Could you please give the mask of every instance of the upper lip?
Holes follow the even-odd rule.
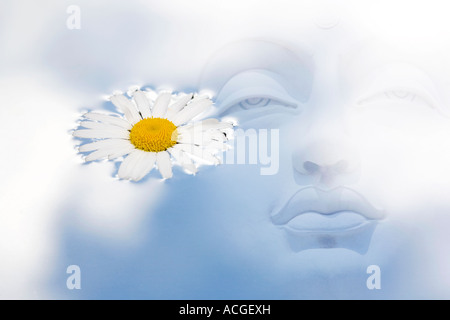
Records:
[[[294,194],[290,198],[280,209],[272,212],[272,220],[275,225],[285,225],[294,218],[302,214],[313,212],[324,215],[330,215],[345,211],[356,213],[369,220],[379,220],[384,218],[385,214],[384,210],[375,208],[364,196],[352,189],[345,187],[340,187],[327,191],[321,190],[315,187],[306,187],[299,190]]]

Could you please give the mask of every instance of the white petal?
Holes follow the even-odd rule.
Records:
[[[210,98],[209,95],[205,94],[201,95],[197,95],[193,98],[200,100],[201,99],[208,99]]]
[[[222,143],[228,140],[226,137],[221,131],[215,130],[209,130],[205,132],[195,131],[193,127],[192,130],[186,130],[178,135],[177,140],[178,143],[184,143],[200,145],[206,145],[213,141],[221,142]]]
[[[220,121],[214,118],[211,118],[185,125],[179,127],[179,129],[184,130],[190,129],[195,126],[195,127],[199,126],[202,130],[206,130],[210,127],[218,124],[219,122]]]
[[[192,144],[202,145],[203,143],[203,132],[202,134],[201,132],[196,134],[194,133],[190,134],[190,133],[179,134],[177,138],[177,142],[179,143]]]
[[[176,113],[180,111],[181,109],[185,107],[188,102],[192,99],[193,95],[191,94],[186,94],[182,96],[171,105],[170,104],[169,110],[170,110]]]
[[[207,163],[208,164],[219,164],[220,160],[216,157],[215,157],[211,151],[212,150],[205,149],[199,146],[195,145],[187,144],[182,144],[181,143],[174,145],[174,147],[173,148],[182,150],[195,159],[199,159]]]
[[[142,150],[137,150],[138,154],[139,154],[137,159],[136,160],[136,164],[132,169],[130,175],[130,179],[134,181],[137,181],[141,179],[142,173],[145,168],[144,168],[143,164],[143,160],[147,153],[148,152],[146,152]]]
[[[102,140],[82,145],[79,148],[79,152],[87,152],[96,150],[101,148],[105,148],[113,146],[119,146],[130,145],[132,144],[128,141],[130,140],[120,139],[105,139],[107,140]]]
[[[185,107],[188,102],[192,99],[193,95],[191,94],[183,94],[181,97],[176,100],[173,104],[169,106],[165,116],[168,120],[172,120],[175,115],[183,108]]]
[[[143,118],[148,118],[152,116],[150,102],[146,95],[143,91],[139,90],[138,90],[133,93],[134,102],[135,100],[137,107],[141,114]]]
[[[197,173],[197,169],[195,165],[192,160],[188,157],[186,153],[179,149],[170,148],[167,150],[184,169],[193,174]]]
[[[177,132],[180,137],[176,140],[180,143],[183,138],[188,143],[192,143],[203,144],[200,141],[204,143],[210,140],[225,141],[229,140],[225,134],[220,130],[214,129],[210,129],[206,131],[201,131],[201,128],[196,126],[192,126],[188,128],[182,127],[177,128]],[[199,137],[202,137],[201,141]]]
[[[73,136],[81,138],[88,138],[95,139],[112,138],[125,139],[129,139],[129,132],[119,127],[112,129],[83,129],[77,130],[73,132]]]
[[[96,151],[95,151],[88,155],[85,159],[85,161],[92,161],[97,160],[108,157],[108,159],[118,158],[116,157],[128,154],[134,150],[134,146],[130,143],[127,143],[127,145],[121,144],[117,144],[100,148]]]
[[[85,157],[85,159],[84,159],[86,162],[98,160],[104,158],[108,157],[106,156],[108,155],[103,152],[101,152],[97,150],[97,151],[92,152],[92,153]]]
[[[157,117],[162,118],[165,116],[171,97],[172,96],[170,92],[164,92],[160,94],[156,100],[152,110],[152,113],[153,117]]]
[[[145,177],[154,167],[156,159],[156,153],[152,152],[144,152],[137,167],[136,174],[135,172],[134,179],[136,181],[138,181]]]
[[[203,137],[203,141],[212,140],[223,141],[227,141],[228,139],[224,132],[220,130],[215,129],[211,129],[204,131],[201,130],[201,127],[193,126],[188,127],[190,128],[181,127],[177,128],[177,131],[180,137],[184,137],[187,139],[193,139],[198,142],[199,138],[197,137]]]
[[[135,148],[130,142],[128,145],[116,146],[108,155],[108,159],[114,159],[128,154],[132,152]]]
[[[89,112],[89,113],[84,114],[84,117],[88,119],[99,121],[110,124],[122,127],[123,128],[128,130],[131,129],[132,125],[126,120],[118,117],[102,114]]]
[[[172,122],[177,126],[178,126],[192,119],[199,114],[203,112],[212,105],[212,101],[208,99],[194,99],[182,110],[179,113],[174,116]]]
[[[205,143],[203,146],[205,148],[211,149],[217,151],[215,152],[225,151],[231,148],[232,147],[227,144],[219,141],[213,140],[210,141]]]
[[[139,114],[137,109],[131,100],[127,99],[124,95],[113,95],[110,99],[113,104],[122,112],[123,112],[127,120],[134,124],[141,120],[141,118]]]
[[[119,178],[124,179],[131,179],[133,171],[138,164],[141,157],[143,151],[136,149],[127,156],[122,163],[119,169],[118,174]]]
[[[201,131],[205,131],[203,124],[203,121],[199,121],[199,122],[192,123],[190,124],[184,125],[177,127],[177,129],[178,133],[182,134],[186,133],[191,134],[196,130]]]
[[[229,122],[221,121],[220,122],[216,119],[209,119],[202,121],[202,123],[204,130],[208,130],[213,129],[222,130],[226,129],[233,128],[233,124]],[[216,120],[217,121],[212,121],[212,120]]]
[[[227,136],[221,131],[217,130],[209,130],[207,133],[209,138],[212,140],[220,141],[223,142],[228,140]]]
[[[231,123],[227,122],[220,122],[219,120],[212,118],[204,120],[196,122],[191,124],[184,125],[177,128],[178,132],[181,134],[185,132],[191,132],[196,129],[194,129],[194,128],[198,129],[202,131],[215,130],[223,131],[224,130],[230,129],[234,126]]]
[[[161,151],[163,152],[158,152],[156,155],[156,162],[159,170],[164,179],[171,178],[173,174],[172,171],[172,166],[169,153],[166,151]]]
[[[166,113],[165,118],[171,121],[174,116],[176,113],[174,112],[170,109],[168,109]]]
[[[100,149],[91,153],[87,156],[86,156],[85,160],[86,162],[98,160],[107,157],[109,153],[109,149]]]
[[[92,129],[110,129],[115,130],[113,129],[119,128],[127,130],[127,129],[113,125],[105,123],[98,122],[92,121],[82,121],[80,124],[80,126],[85,128]]]

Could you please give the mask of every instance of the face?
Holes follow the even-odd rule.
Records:
[[[384,48],[381,43],[358,39],[336,24],[331,31],[312,27],[316,41],[311,52],[296,46],[286,47],[270,41],[243,40],[219,49],[220,53],[212,58],[206,68],[200,87],[211,88],[216,98],[216,116],[229,118],[239,124],[232,150],[224,155],[224,164],[232,166],[221,180],[239,181],[249,194],[263,194],[257,205],[266,205],[259,213],[269,215],[271,223],[285,234],[292,250],[297,251],[316,248],[347,248],[362,254],[366,253],[376,226],[387,219],[417,219],[424,199],[445,203],[445,199],[436,198],[436,189],[446,183],[443,172],[447,172],[448,153],[441,149],[450,143],[444,138],[449,132],[448,112],[441,94],[435,89],[439,79],[433,80],[420,61],[411,62],[399,59],[401,53],[391,48]],[[245,183],[239,178],[248,171],[254,173]],[[247,209],[255,199],[248,197]],[[238,193],[245,192],[238,187]]]
[[[355,30],[343,17],[328,17],[324,23],[319,13],[316,21],[298,27],[297,32],[281,32],[275,37],[236,38],[221,46],[209,56],[199,77],[199,87],[214,96],[216,107],[213,116],[230,119],[238,125],[232,149],[223,156],[224,165],[217,168],[205,168],[196,178],[195,187],[190,191],[182,188],[185,200],[182,204],[164,203],[159,209],[168,208],[175,215],[182,211],[189,212],[189,225],[198,230],[198,238],[208,239],[208,250],[219,250],[227,260],[241,259],[254,268],[274,274],[277,279],[298,279],[287,286],[294,296],[311,297],[318,293],[298,293],[297,288],[308,281],[323,282],[323,277],[351,278],[355,287],[362,283],[360,271],[374,263],[390,274],[402,273],[412,274],[419,269],[426,269],[419,282],[422,291],[428,284],[429,263],[423,263],[424,256],[430,257],[417,242],[433,242],[433,232],[425,221],[436,218],[446,223],[447,201],[442,191],[448,188],[450,148],[450,127],[447,93],[441,90],[449,85],[443,70],[449,71],[449,66],[442,57],[442,51],[433,51],[433,57],[404,43],[397,45]],[[393,294],[400,284],[405,288],[405,279],[398,277],[396,281],[391,281],[389,294]],[[369,290],[364,286],[356,295],[370,297]],[[327,283],[333,289],[351,284],[337,281],[336,287]],[[176,191],[179,187],[175,182],[169,187]],[[174,216],[160,219],[172,220]]]

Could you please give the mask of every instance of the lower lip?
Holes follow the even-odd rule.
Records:
[[[306,212],[294,218],[285,225],[285,227],[293,231],[304,232],[339,232],[352,230],[363,226],[370,221],[358,213],[351,211],[340,211],[340,212],[329,214],[322,214],[314,212]]]
[[[342,212],[330,215],[326,215],[317,213],[308,213],[302,214],[305,221],[293,221],[295,218],[289,223],[279,227],[286,232],[289,244],[293,251],[297,252],[309,249],[320,249],[343,248],[350,249],[363,255],[368,249],[372,235],[378,223],[378,220],[368,220],[356,213],[352,212]],[[322,221],[327,221],[327,223],[319,223]]]

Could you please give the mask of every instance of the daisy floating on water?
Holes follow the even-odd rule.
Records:
[[[156,164],[163,178],[171,178],[173,161],[182,166],[188,173],[196,174],[198,163],[217,164],[221,161],[215,156],[226,149],[227,136],[232,132],[232,124],[212,118],[192,123],[190,121],[205,111],[212,105],[212,101],[207,97],[189,94],[174,95],[169,92],[161,92],[154,101],[149,97],[156,94],[152,91],[135,90],[131,95],[131,100],[121,94],[113,95],[109,100],[125,115],[88,112],[82,116],[86,119],[80,123],[80,128],[72,133],[75,137],[91,139],[95,141],[79,146],[79,152],[93,152],[86,156],[85,161],[92,161],[106,158],[111,160],[122,156],[126,156],[120,166],[118,173],[119,178],[138,181],[148,174]]]

